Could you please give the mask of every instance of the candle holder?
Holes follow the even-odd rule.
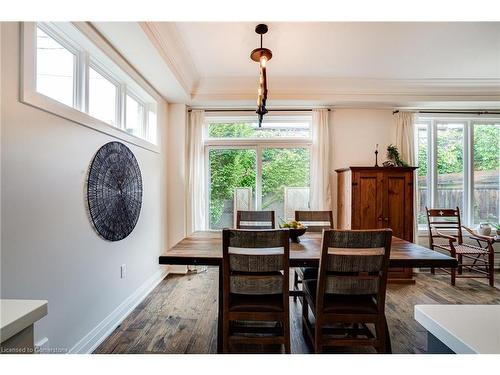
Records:
[[[375,156],[375,167],[379,167],[378,162],[378,144],[376,145]]]

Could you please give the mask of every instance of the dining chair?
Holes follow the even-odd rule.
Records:
[[[300,222],[307,226],[307,231],[312,232],[320,232],[324,229],[332,229],[334,228],[332,211],[295,211],[295,220]],[[299,284],[301,284],[304,279],[317,279],[318,269],[317,267],[299,267],[294,269],[294,274],[293,291],[300,291]],[[295,302],[298,298],[294,296],[293,298]]]
[[[236,229],[275,229],[275,211],[237,211],[236,225]]]
[[[273,230],[248,230],[224,229],[222,233],[223,245],[223,353],[229,353],[232,344],[282,344],[286,353],[290,353],[289,291],[289,231],[281,229]],[[275,323],[269,327],[269,322]],[[242,322],[248,322],[245,326]]]
[[[451,285],[455,286],[456,278],[487,278],[490,286],[494,287],[494,251],[493,244],[495,241],[493,237],[480,235],[469,228],[465,226],[461,225],[460,211],[458,206],[454,209],[443,209],[437,208],[429,209],[426,207],[429,237],[429,247],[434,250],[439,249],[447,252],[458,261],[458,267],[450,270],[442,269],[445,272],[451,274]],[[487,245],[485,248],[464,243],[463,240],[462,228],[468,232],[470,238],[485,241]],[[478,273],[473,275],[463,275],[463,269]],[[449,243],[439,243],[436,239],[444,239]],[[447,231],[452,234],[444,234],[438,230]],[[431,267],[431,273],[435,274],[435,269]]]
[[[391,346],[385,312],[386,287],[392,236],[392,230],[324,230],[323,235],[318,280],[303,280],[304,296],[303,300],[302,319],[303,334],[313,345],[316,353],[321,353],[326,346],[373,346],[381,353],[391,353]],[[313,325],[309,318],[309,308],[316,320]],[[374,325],[374,333],[367,325]]]

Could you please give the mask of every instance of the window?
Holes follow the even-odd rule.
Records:
[[[112,125],[117,125],[117,109],[118,89],[117,85],[100,73],[93,67],[89,67],[89,108],[88,113],[92,116]]]
[[[36,75],[36,88],[38,92],[71,107],[75,105],[74,99],[75,87],[75,80],[76,58],[75,53],[66,48],[52,37],[37,26]]]
[[[422,229],[426,227],[425,207],[451,208],[460,207],[462,220],[465,225],[473,226],[483,222],[499,223],[500,205],[500,173],[499,169],[500,151],[500,119],[485,120],[479,117],[471,118],[431,118],[421,116],[416,128],[418,143],[418,193],[419,199],[418,222]]]
[[[499,175],[499,171],[500,149],[499,145],[500,139],[500,120],[495,124],[495,122],[479,124],[474,124],[473,131],[473,187],[472,217],[474,223],[486,222],[499,223],[500,180]]]
[[[136,136],[141,137],[143,136],[143,131],[144,109],[144,105],[137,100],[131,96],[127,94],[126,97],[126,131]]]
[[[310,153],[311,135],[310,116],[301,116],[287,117],[273,116],[259,129],[254,119],[237,118],[207,118],[207,137],[205,141],[208,169],[208,226],[211,230],[234,226],[235,211],[238,207],[238,200],[251,195],[250,209],[275,210],[278,221],[285,218],[285,188],[297,187],[308,188],[310,184]],[[309,207],[308,194],[302,199],[307,199],[301,206]],[[239,198],[238,191],[243,195]],[[249,206],[244,204],[245,209]]]
[[[30,23],[23,23],[23,83],[21,93],[21,101],[86,126],[149,149],[156,151],[157,147],[149,143],[157,144],[157,95],[147,84],[91,27],[84,23],[58,22],[48,22]]]

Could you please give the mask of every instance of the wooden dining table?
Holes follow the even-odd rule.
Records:
[[[222,300],[223,296],[222,273],[220,269],[223,263],[222,254],[222,232],[208,231],[199,231],[188,236],[159,256],[159,265],[190,265],[213,266],[219,267],[219,298],[217,351],[222,352],[222,323],[223,319]],[[432,267],[439,268],[456,268],[458,264],[456,259],[446,255],[393,236],[392,241],[389,268],[396,268]],[[321,248],[321,233],[307,233],[300,238],[300,243],[291,242],[289,263],[291,267],[318,267]],[[292,290],[290,296],[295,294]]]

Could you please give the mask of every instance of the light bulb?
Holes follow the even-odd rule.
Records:
[[[264,68],[265,66],[266,68],[266,64],[267,60],[266,56],[261,56],[260,61],[260,66]]]

